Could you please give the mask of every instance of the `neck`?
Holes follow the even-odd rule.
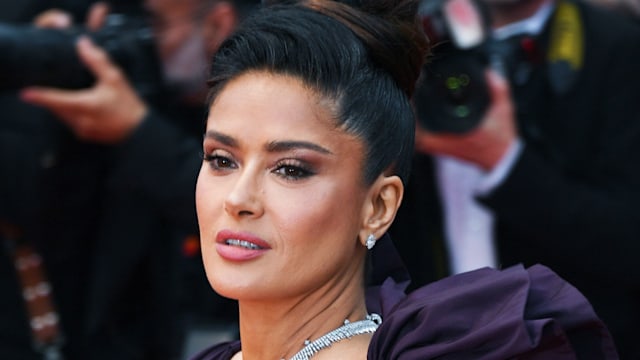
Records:
[[[362,280],[356,282],[338,283],[330,284],[325,287],[300,297],[289,299],[277,299],[271,302],[259,301],[239,301],[240,321],[240,335],[242,343],[242,356],[243,360],[258,359],[287,359],[300,350],[304,345],[305,340],[313,340],[342,325],[345,319],[352,321],[359,321],[366,317],[366,308]]]
[[[512,2],[493,2],[489,3],[489,11],[491,18],[493,28],[497,28],[519,21],[526,19],[534,15],[539,8],[546,3],[554,0],[517,0]]]

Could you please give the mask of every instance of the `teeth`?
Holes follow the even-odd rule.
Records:
[[[225,243],[228,245],[244,247],[245,248],[253,250],[261,249],[260,247],[255,244],[252,243],[244,240],[234,239],[227,239]]]

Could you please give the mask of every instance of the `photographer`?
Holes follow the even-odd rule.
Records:
[[[637,60],[640,56],[640,33],[636,25],[623,18],[578,1],[553,0],[486,0],[494,39],[505,45],[514,43],[512,50],[504,52],[504,75],[490,69],[486,79],[490,103],[479,124],[464,133],[429,130],[429,119],[419,119],[416,141],[417,155],[406,200],[393,230],[395,239],[414,239],[399,245],[417,285],[454,273],[486,266],[502,268],[518,263],[529,265],[539,262],[549,266],[583,292],[611,330],[622,358],[639,358],[640,349],[634,335],[640,318],[640,271],[636,264],[640,248],[640,213],[635,209],[640,202],[640,171],[636,165],[640,159],[640,110],[636,87],[640,80]],[[434,100],[415,97],[416,102]]]
[[[141,93],[136,73],[116,64],[107,50],[90,38],[104,31],[107,11],[104,5],[95,6],[87,17],[89,31],[74,44],[79,60],[89,71],[95,80],[90,87],[79,89],[33,86],[20,90],[19,99],[54,113],[56,121],[49,119],[35,108],[15,105],[13,114],[2,122],[3,134],[18,140],[3,144],[3,153],[20,156],[20,162],[3,155],[0,166],[11,170],[13,179],[28,179],[29,183],[3,181],[1,192],[12,201],[2,204],[3,241],[27,244],[39,254],[47,290],[28,297],[20,284],[22,267],[12,265],[13,249],[2,247],[0,261],[3,270],[0,280],[3,295],[0,310],[0,359],[53,359],[59,353],[67,359],[178,359],[182,351],[183,313],[182,302],[191,295],[181,282],[183,261],[181,249],[183,239],[197,232],[193,193],[197,174],[201,164],[201,128],[205,114],[203,94],[205,68],[201,68],[215,49],[234,29],[240,19],[239,8],[229,1],[190,0],[150,0],[145,2],[142,13],[149,14],[166,89],[152,89],[152,96]],[[55,9],[35,18],[38,26],[58,27],[71,25],[70,16]],[[41,321],[33,315],[31,305],[44,298],[53,306]],[[38,344],[38,329],[56,329],[52,343]],[[34,124],[35,132],[13,132],[18,120]],[[157,65],[147,62],[149,69]]]

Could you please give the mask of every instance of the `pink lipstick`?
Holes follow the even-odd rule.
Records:
[[[253,259],[262,255],[266,250],[272,249],[267,242],[256,236],[245,232],[234,232],[230,230],[221,230],[216,237],[216,252],[223,258],[230,261],[245,261]]]

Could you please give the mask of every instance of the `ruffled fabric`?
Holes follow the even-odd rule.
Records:
[[[516,266],[500,271],[487,268],[449,277],[420,288],[405,296],[403,291],[404,279],[389,277],[381,284],[370,288],[367,297],[368,311],[381,313],[383,322],[374,335],[369,348],[368,359],[421,359],[546,359],[618,359],[614,344],[608,331],[587,300],[580,292],[549,269],[540,264],[527,269],[522,266]],[[389,266],[398,267],[396,259],[390,258]],[[394,249],[387,248],[381,252],[388,256]],[[384,260],[378,259],[377,266],[384,267]]]

